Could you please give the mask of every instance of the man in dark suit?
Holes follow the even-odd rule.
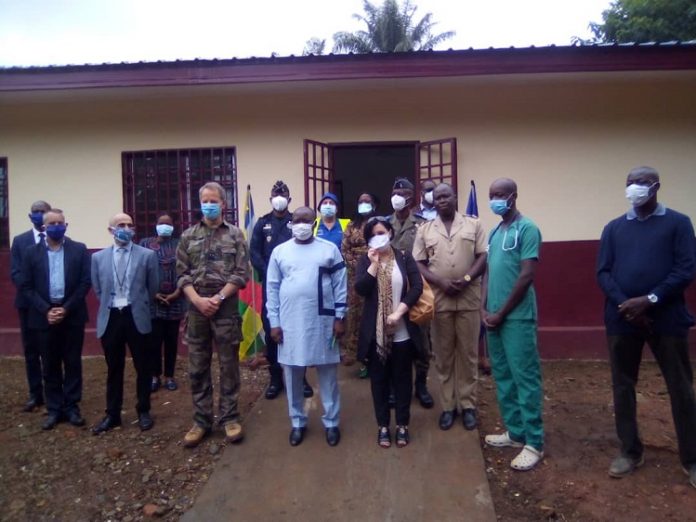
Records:
[[[28,304],[20,291],[23,252],[29,247],[43,240],[45,236],[43,229],[43,214],[52,207],[46,201],[35,201],[31,207],[29,217],[33,225],[32,229],[18,235],[13,238],[11,249],[11,278],[17,290],[15,305],[19,315],[21,336],[25,359],[26,370],[29,392],[29,399],[23,408],[25,412],[30,412],[44,404],[44,393],[42,379],[42,369],[39,349],[31,341],[28,334],[27,324],[27,316]]]
[[[89,254],[84,244],[76,242],[64,236],[67,226],[63,212],[57,208],[44,212],[45,245],[42,241],[27,248],[23,253],[21,293],[28,304],[27,313],[28,334],[40,351],[43,362],[44,385],[48,414],[41,428],[48,431],[65,418],[74,426],[82,426],[86,423],[80,414],[79,405],[82,389],[81,357],[85,324],[88,318],[85,298],[90,286],[90,265]]]
[[[131,216],[119,212],[109,222],[109,231],[114,239],[114,244],[94,254],[91,261],[92,286],[100,302],[97,320],[97,337],[101,339],[107,365],[106,416],[92,430],[95,435],[121,425],[121,411],[123,400],[123,386],[126,343],[130,350],[137,376],[137,410],[139,427],[143,431],[151,429],[154,423],[150,415],[150,384],[151,374],[149,361],[147,336],[151,331],[150,305],[159,289],[157,256],[155,252],[133,243],[134,227]]]

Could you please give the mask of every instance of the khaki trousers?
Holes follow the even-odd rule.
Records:
[[[441,385],[440,399],[443,411],[470,409],[476,408],[478,372],[478,340],[480,328],[480,315],[478,310],[468,311],[436,312],[431,325],[431,332],[432,348],[435,355],[435,366]]]

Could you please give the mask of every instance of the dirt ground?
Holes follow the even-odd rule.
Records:
[[[181,358],[177,370],[179,391],[159,390],[153,397],[154,430],[142,434],[135,423],[133,370],[128,368],[123,421],[125,426],[99,436],[92,436],[87,429],[61,424],[53,431],[43,432],[40,427],[44,412],[21,413],[26,394],[22,359],[4,358],[0,361],[0,495],[0,518],[4,520],[105,520],[132,521],[149,519],[146,513],[163,520],[176,520],[192,503],[223,451],[236,451],[234,446],[226,447],[220,431],[194,450],[183,449],[180,440],[191,424],[190,395],[185,376],[185,358]],[[639,415],[646,448],[646,464],[632,476],[621,480],[610,479],[605,472],[617,449],[614,432],[608,366],[604,362],[546,362],[544,366],[547,457],[539,469],[526,473],[513,472],[508,466],[515,450],[483,449],[497,517],[503,521],[560,520],[591,521],[595,520],[630,521],[696,520],[696,491],[689,486],[678,460],[668,397],[657,366],[647,362],[642,369],[639,399]],[[84,359],[84,397],[81,409],[90,426],[103,415],[105,364],[101,357]],[[480,404],[481,435],[500,428],[492,378],[484,376],[481,382]],[[266,386],[267,372],[243,369],[241,408],[245,415]]]

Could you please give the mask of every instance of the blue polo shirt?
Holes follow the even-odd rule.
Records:
[[[332,228],[330,229],[327,228],[322,220],[319,221],[316,231],[316,236],[331,242],[335,244],[340,252],[343,235],[343,231],[341,225],[340,220],[337,218]]]

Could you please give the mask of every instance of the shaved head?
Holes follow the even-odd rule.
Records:
[[[627,178],[629,182],[630,181],[641,179],[642,180],[649,180],[652,184],[660,181],[659,174],[657,170],[651,167],[647,166],[641,166],[632,169],[629,173]]]
[[[45,201],[41,200],[39,200],[32,203],[31,207],[30,212],[34,213],[35,212],[45,212],[51,209],[51,205]]]
[[[292,223],[313,223],[316,218],[316,214],[314,210],[308,207],[304,206],[296,209],[293,212]]]
[[[490,191],[502,192],[509,194],[516,193],[517,191],[517,185],[515,181],[509,178],[498,178],[491,184]]]

